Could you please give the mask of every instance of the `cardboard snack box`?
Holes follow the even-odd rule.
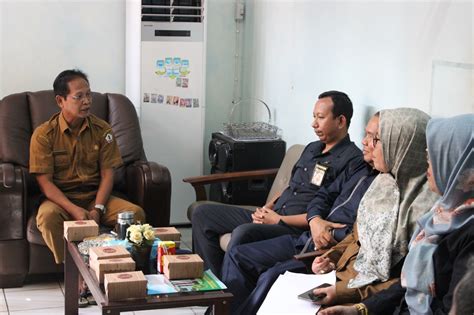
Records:
[[[128,271],[135,271],[135,263],[133,259],[129,257],[121,257],[123,258],[118,258],[104,259],[94,260],[90,262],[90,267],[95,273],[100,284],[104,282],[104,275],[108,273],[112,273]]]
[[[180,279],[201,278],[203,275],[203,267],[204,269],[203,260],[196,254],[191,254],[187,255],[167,255],[163,257],[164,265],[164,273],[166,277],[170,280]]]
[[[181,237],[181,233],[174,227],[160,227],[154,229],[155,237],[159,238],[162,241],[180,241]]]
[[[64,237],[69,241],[82,241],[85,237],[97,236],[99,233],[99,227],[94,220],[81,220],[77,221],[65,221],[63,225],[64,227]]]
[[[131,272],[110,273],[104,274],[104,285],[105,291],[109,301],[115,301],[124,299],[135,298],[145,298],[147,294],[147,281],[142,271],[133,271]]]
[[[92,262],[96,260],[109,259],[115,258],[130,257],[130,253],[122,246],[105,246],[101,247],[91,247],[89,250],[89,262],[91,266]]]

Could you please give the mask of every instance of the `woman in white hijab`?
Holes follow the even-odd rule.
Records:
[[[425,172],[427,167],[426,156],[426,126],[430,117],[420,110],[408,108],[380,110],[379,134],[373,139],[374,144],[373,159],[375,168],[381,172],[375,179],[362,199],[359,207],[357,220],[353,233],[322,256],[315,259],[312,268],[314,273],[325,273],[335,269],[337,281],[335,286],[315,290],[314,294],[326,294],[325,298],[320,301],[322,305],[357,303],[398,281],[403,260],[408,252],[408,243],[415,228],[416,220],[428,211],[436,201],[436,196],[429,190]]]

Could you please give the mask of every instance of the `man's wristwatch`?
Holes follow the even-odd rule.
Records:
[[[107,213],[106,212],[106,208],[105,205],[101,204],[97,204],[93,207],[98,210],[103,214]]]

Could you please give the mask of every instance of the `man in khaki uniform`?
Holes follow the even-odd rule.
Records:
[[[118,213],[125,210],[134,212],[136,221],[145,222],[145,214],[142,208],[127,201],[111,195],[113,184],[113,169],[122,165],[122,161],[118,147],[110,125],[90,113],[91,101],[91,92],[87,76],[79,70],[65,70],[58,75],[53,84],[56,101],[61,110],[37,128],[32,135],[30,149],[30,173],[35,174],[39,185],[46,198],[39,207],[37,218],[37,225],[47,245],[53,253],[57,264],[62,263],[64,259],[63,228],[63,221],[92,219],[104,225],[111,226],[115,224]]]

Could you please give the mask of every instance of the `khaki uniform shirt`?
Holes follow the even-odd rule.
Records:
[[[100,169],[116,168],[123,164],[116,141],[109,124],[93,115],[88,116],[84,121],[76,138],[61,113],[57,113],[50,120],[37,127],[32,135],[30,147],[30,173],[47,174],[52,174],[54,183],[69,199],[81,199],[94,198],[101,180]]]

